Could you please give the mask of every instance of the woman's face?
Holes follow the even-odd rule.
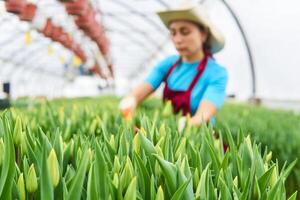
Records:
[[[171,22],[169,27],[171,38],[177,50],[181,56],[189,56],[203,50],[203,45],[207,38],[207,34],[204,32],[200,30],[200,29],[195,23],[183,20],[180,20]]]

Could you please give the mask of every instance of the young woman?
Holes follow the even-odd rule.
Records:
[[[179,55],[169,56],[160,62],[153,70],[143,83],[139,85],[124,98],[122,100],[120,104],[120,108],[122,112],[133,113],[136,106],[159,87],[162,82],[166,82],[163,93],[163,99],[171,101],[175,113],[180,111],[185,115],[190,114],[191,117],[189,121],[189,125],[200,125],[211,120],[214,124],[214,116],[217,111],[223,104],[225,97],[225,93],[228,77],[227,70],[216,62],[212,57],[213,54],[219,52],[224,46],[224,38],[220,32],[211,23],[205,10],[202,6],[194,4],[184,4],[176,9],[158,12],[159,17],[169,30],[171,39]]]

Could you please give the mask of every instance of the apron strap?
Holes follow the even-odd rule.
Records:
[[[189,91],[191,92],[199,79],[201,76],[206,67],[208,61],[209,55],[210,54],[205,54],[205,56],[203,60],[199,65],[198,67],[198,71],[192,82],[189,87],[188,90]]]
[[[169,76],[175,68],[181,61],[181,58],[179,58],[169,69],[167,72],[166,76],[165,76],[164,80],[166,83]]]
[[[206,53],[205,52],[205,56],[203,60],[199,65],[197,68],[198,71],[192,82],[189,87],[187,91],[192,91],[198,80],[201,76],[207,64],[208,60],[208,59],[210,56],[210,54]],[[178,64],[181,62],[181,58],[179,58],[169,69],[164,79],[164,80],[167,84],[167,80],[170,75]]]

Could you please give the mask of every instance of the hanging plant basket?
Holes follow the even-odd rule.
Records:
[[[36,13],[37,7],[35,4],[27,4],[20,14],[19,16],[20,20],[27,21],[32,21]]]
[[[88,29],[96,23],[95,17],[95,13],[91,8],[90,10],[86,15],[80,16],[75,19],[75,23],[77,26],[78,27],[83,30],[87,30]]]
[[[6,11],[11,13],[18,14],[19,14],[25,9],[26,5],[26,1],[24,0],[6,0],[5,3]]]
[[[41,32],[47,37],[51,37],[54,26],[51,20],[52,19],[47,19],[46,23],[44,27]]]
[[[63,33],[60,38],[60,43],[65,47],[69,49],[72,49],[73,43],[73,41],[69,34],[65,33]]]
[[[51,34],[51,38],[53,41],[60,42],[60,38],[63,34],[63,31],[61,27],[53,27],[52,33]]]
[[[84,15],[88,12],[90,6],[89,5],[87,0],[76,0],[78,1],[70,2],[66,2],[65,5],[66,9],[68,13],[68,14],[73,15],[83,16]]]
[[[92,24],[89,28],[84,31],[86,35],[90,37],[91,39],[95,41],[95,40],[103,34],[103,27],[98,23],[96,22]]]

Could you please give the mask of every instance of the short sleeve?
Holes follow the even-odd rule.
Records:
[[[226,94],[226,88],[228,80],[228,73],[226,69],[220,67],[217,72],[214,73],[214,76],[208,84],[208,85],[204,93],[202,100],[206,100],[212,103],[216,106],[217,109],[221,108],[224,102]]]
[[[149,83],[155,91],[158,88],[163,81],[170,67],[176,62],[179,57],[175,55],[174,56],[170,56],[158,63],[147,77],[146,76],[145,82]]]

